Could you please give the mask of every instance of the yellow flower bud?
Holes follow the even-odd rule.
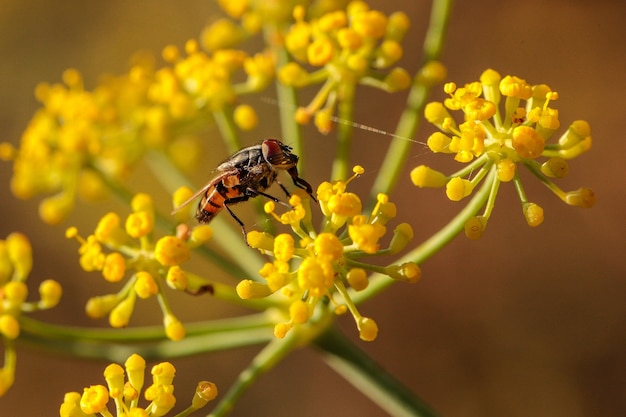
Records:
[[[13,315],[9,314],[0,314],[0,334],[7,338],[12,340],[18,338],[20,331],[20,326],[17,320]]]
[[[176,265],[169,268],[166,277],[166,282],[169,287],[176,290],[185,290],[188,285],[188,278],[186,272]]]
[[[393,279],[409,283],[416,283],[421,277],[421,270],[417,264],[412,262],[408,262],[398,265],[391,265],[386,268],[386,274],[390,276]]]
[[[123,395],[124,391],[124,369],[119,365],[114,363],[109,365],[105,368],[104,375],[107,384],[110,397],[117,399],[121,399]]]
[[[277,236],[274,241],[274,257],[279,260],[286,262],[290,260],[293,256],[294,252],[294,241],[293,237],[289,234],[284,233]]]
[[[146,366],[146,362],[139,354],[133,354],[127,358],[124,364],[128,380],[135,390],[139,391],[143,388],[145,375],[144,374]]]
[[[166,314],[163,321],[166,335],[169,339],[174,341],[178,341],[184,338],[186,331],[183,324],[172,314]]]
[[[571,191],[566,193],[565,201],[568,205],[577,206],[585,208],[591,208],[595,203],[596,198],[594,193],[591,189],[582,187],[577,190]]]
[[[100,412],[104,410],[109,400],[109,394],[106,387],[99,385],[93,385],[88,388],[85,388],[84,392],[80,400],[80,407],[83,412],[87,414],[95,414]]]
[[[322,66],[326,64],[331,61],[334,55],[334,47],[331,41],[326,38],[316,40],[309,45],[307,49],[307,59],[309,63],[314,66]]]
[[[44,309],[51,308],[57,305],[62,295],[62,287],[56,280],[49,279],[42,282],[39,287],[39,292],[41,299],[39,306]]]
[[[241,280],[236,287],[236,291],[238,295],[241,299],[252,299],[263,298],[269,296],[272,292],[268,286],[259,282],[254,281],[250,280]]]
[[[190,253],[189,247],[180,239],[174,236],[165,236],[157,241],[154,252],[155,257],[159,263],[165,266],[171,266],[178,265],[189,259]]]
[[[289,306],[289,310],[290,318],[293,323],[299,324],[304,323],[308,320],[310,313],[309,308],[305,302],[301,300],[296,300]]]
[[[74,207],[74,200],[66,193],[61,193],[51,197],[49,197],[42,200],[39,206],[39,216],[44,222],[50,225],[55,225],[64,221]]]
[[[464,226],[465,233],[468,238],[474,240],[479,239],[482,235],[485,229],[486,224],[486,220],[481,216],[474,216],[467,220]]]
[[[499,161],[496,166],[498,179],[503,182],[509,182],[514,178],[516,170],[516,165],[510,158],[506,158]]]
[[[537,131],[530,127],[526,126],[518,126],[513,130],[512,137],[512,145],[516,152],[523,158],[527,158],[534,159],[541,155],[544,149],[545,144],[545,140]]]
[[[151,232],[153,228],[153,216],[149,213],[145,211],[130,213],[126,221],[125,225],[125,229],[129,236],[136,238],[140,238],[145,236]]]
[[[536,227],[543,223],[544,215],[543,208],[538,205],[534,203],[525,203],[523,206],[523,213],[529,226]]]
[[[158,294],[159,290],[158,286],[151,274],[145,271],[140,271],[136,273],[136,280],[134,285],[134,289],[138,296],[143,299],[149,298],[151,296]]]
[[[424,165],[422,165],[413,169],[410,174],[411,180],[415,186],[422,188],[428,187],[431,188],[437,188],[445,186],[448,180],[446,176],[442,173],[438,171],[432,169]]]
[[[109,315],[109,322],[111,326],[115,328],[119,328],[127,326],[131,316],[134,309],[135,302],[136,298],[136,292],[131,292],[127,297],[114,307]]]
[[[569,172],[569,164],[565,159],[557,157],[553,157],[544,162],[541,167],[541,172],[545,175],[552,178],[563,178],[567,176]]]
[[[117,306],[120,301],[116,294],[109,294],[111,295],[98,296],[90,298],[87,302],[85,309],[87,316],[93,319],[97,319],[103,317],[107,314],[116,306]]]
[[[351,268],[346,275],[346,279],[349,284],[355,291],[360,291],[368,287],[369,281],[365,270],[361,268]]]
[[[77,392],[69,392],[64,395],[64,400],[60,407],[59,413],[60,417],[87,417],[80,408],[80,403],[81,395]],[[4,370],[0,370],[0,396],[2,393],[2,371]]]
[[[472,190],[472,185],[470,181],[457,177],[453,177],[446,185],[446,194],[449,199],[453,201],[459,201],[470,194]]]
[[[125,276],[126,268],[126,264],[125,259],[119,252],[113,252],[106,255],[104,262],[104,266],[102,270],[102,273],[105,279],[110,282],[118,282]]]
[[[392,239],[389,246],[389,250],[391,254],[395,254],[403,250],[414,237],[413,228],[407,223],[400,223],[394,230]]]
[[[241,130],[245,131],[249,131],[255,128],[258,124],[258,117],[253,107],[249,105],[239,105],[234,109],[233,119],[235,123]]]
[[[206,381],[202,381],[198,383],[196,389],[195,394],[192,400],[192,408],[195,410],[199,409],[203,407],[209,402],[216,398],[218,394],[218,390],[216,385],[212,382]]]
[[[176,370],[174,366],[169,362],[162,362],[153,366],[151,370],[154,385],[159,386],[167,386],[172,385],[173,380],[175,376]]]
[[[368,341],[372,341],[376,339],[378,332],[378,327],[376,323],[372,318],[363,317],[358,321],[357,326],[359,330],[359,336],[361,340]]]

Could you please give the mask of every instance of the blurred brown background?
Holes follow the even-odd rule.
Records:
[[[459,1],[454,12],[443,60],[449,69],[449,79],[461,84],[475,80],[488,67],[521,77],[534,84],[546,83],[561,94],[557,103],[563,128],[576,119],[589,120],[594,138],[593,151],[571,162],[570,176],[558,183],[565,189],[591,186],[597,194],[597,205],[589,210],[565,206],[528,174],[525,183],[530,198],[545,208],[546,223],[534,230],[526,226],[512,185],[502,187],[486,235],[476,243],[461,237],[423,266],[423,280],[416,286],[397,285],[360,308],[364,314],[375,318],[381,330],[377,341],[361,346],[444,416],[451,417],[535,416],[539,417],[626,416],[626,177],[626,120],[620,95],[626,87],[624,1],[510,1]],[[83,71],[88,89],[94,86],[99,73],[122,73],[132,53],[143,48],[158,53],[166,43],[182,45],[187,38],[195,37],[206,22],[217,16],[214,3],[208,0],[168,1],[163,0],[89,1],[3,0],[0,9],[0,140],[15,143],[37,106],[32,93],[37,81],[57,82],[64,68],[75,67]],[[113,290],[94,274],[81,273],[77,265],[75,243],[64,241],[63,230],[74,223],[86,234],[109,206],[79,207],[83,210],[62,227],[47,227],[37,219],[37,201],[16,201],[6,189],[12,166],[0,162],[0,237],[17,230],[27,233],[34,244],[35,264],[30,285],[47,278],[60,279],[65,291],[61,306],[39,318],[59,323],[90,324],[82,315],[87,297]],[[292,355],[247,393],[234,411],[233,416],[380,416],[384,413],[321,363],[317,352],[306,349]],[[19,344],[17,380],[10,392],[0,400],[0,416],[56,416],[64,393],[102,382],[103,362],[78,361]],[[252,348],[173,361],[177,368],[176,391],[180,407],[185,406],[198,379],[213,379],[223,392],[258,349]],[[461,207],[447,200],[441,191],[417,190],[405,178],[393,197],[400,209],[399,220],[412,222],[418,239],[423,239],[443,225]],[[361,88],[355,120],[391,132],[405,96],[391,96]],[[411,16],[413,26],[405,42],[405,66],[415,70],[415,53],[420,50],[429,11],[428,1],[377,1],[371,4],[387,12],[402,8]],[[362,192],[369,188],[388,137],[357,130],[353,161],[369,167],[368,173],[353,185]],[[307,179],[315,184],[327,177],[331,139],[308,129],[307,150],[317,163],[307,167]],[[209,299],[174,298],[181,317],[209,317],[225,307]],[[276,109],[260,101],[254,104],[264,116],[261,128],[245,140],[278,135]],[[416,146],[412,165],[425,164],[450,172],[455,165]],[[160,322],[155,302],[143,302],[148,318],[134,317],[133,324]],[[347,335],[357,336],[353,324],[348,318],[341,323]],[[432,129],[423,126],[417,139],[425,139]],[[183,304],[195,310],[185,313]]]

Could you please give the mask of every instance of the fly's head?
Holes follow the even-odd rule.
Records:
[[[296,167],[299,157],[291,152],[292,148],[275,139],[268,139],[263,141],[262,146],[262,153],[265,160],[270,164],[273,169],[289,170]]]

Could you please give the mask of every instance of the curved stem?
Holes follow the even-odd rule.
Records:
[[[290,353],[299,347],[308,345],[314,338],[318,337],[321,332],[325,331],[332,322],[332,313],[326,310],[320,314],[315,322],[309,325],[302,325],[292,328],[283,339],[273,338],[257,356],[253,360],[247,368],[241,372],[238,378],[226,394],[222,397],[220,402],[208,417],[222,417],[228,414],[233,408],[238,399],[264,374],[270,370]]]
[[[187,333],[185,339],[175,342],[165,339],[163,326],[153,326],[136,328],[118,329],[103,328],[103,329],[56,325],[42,322],[26,317],[20,317],[21,334],[20,341],[35,344],[48,350],[85,358],[105,358],[112,361],[124,361],[131,353],[136,353],[147,359],[182,357],[197,354],[263,343],[273,338],[272,331],[273,322],[264,314],[256,314],[242,317],[194,323],[186,325]]]
[[[327,364],[351,383],[365,395],[392,416],[399,417],[433,417],[437,415],[430,408],[390,374],[368,356],[343,335],[332,327],[314,341],[314,345],[321,350]]]
[[[462,231],[467,220],[477,214],[482,207],[484,207],[492,191],[492,185],[496,179],[496,169],[491,169],[485,178],[482,185],[469,202],[453,219],[436,233],[417,247],[395,262],[398,264],[405,262],[413,262],[421,264],[431,257],[452,240],[458,233]],[[357,304],[369,299],[390,285],[395,281],[385,275],[379,274],[373,274],[370,279],[370,283],[366,289],[354,294],[352,298]]]

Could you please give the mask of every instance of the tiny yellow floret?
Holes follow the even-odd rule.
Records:
[[[159,263],[165,266],[169,266],[178,265],[189,259],[190,253],[189,247],[179,238],[172,236],[165,236],[157,241],[154,252],[155,257]]]
[[[80,400],[80,407],[83,412],[87,414],[94,414],[99,413],[105,409],[107,404],[109,400],[109,394],[107,388],[102,385],[93,385],[84,390],[83,394]]]

